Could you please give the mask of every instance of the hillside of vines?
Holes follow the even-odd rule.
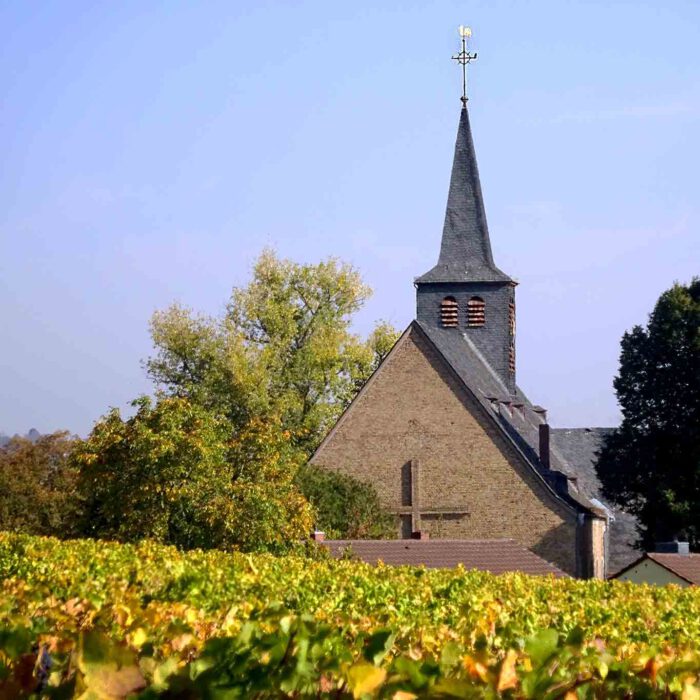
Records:
[[[304,558],[179,550],[146,542],[133,546],[90,540],[68,541],[0,533],[0,698],[28,696],[105,698],[140,697],[335,697],[342,698],[497,697],[550,698],[657,697],[700,698],[700,590],[615,582],[585,581],[409,567],[370,566],[350,559],[335,562],[320,554]]]

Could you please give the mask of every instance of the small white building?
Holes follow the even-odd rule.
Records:
[[[694,585],[700,585],[700,554],[689,552],[688,542],[674,542],[672,543],[662,543],[656,547],[658,551],[646,553],[612,577],[619,580],[658,585],[675,584],[682,587]]]

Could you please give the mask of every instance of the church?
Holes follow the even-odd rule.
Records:
[[[633,560],[634,522],[631,516],[603,504],[593,465],[604,429],[551,430],[545,408],[532,403],[516,384],[516,282],[494,263],[464,90],[438,263],[413,281],[417,293],[415,318],[315,452],[311,462],[319,467],[334,470],[373,484],[384,507],[396,517],[398,538],[461,540],[513,540],[573,577],[602,578]]]

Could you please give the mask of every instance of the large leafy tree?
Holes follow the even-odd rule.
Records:
[[[657,538],[669,538],[682,532],[689,537],[693,548],[700,548],[700,278],[696,278],[688,285],[676,284],[659,298],[646,327],[637,326],[624,334],[621,344],[620,370],[613,383],[623,415],[622,425],[606,439],[598,459],[597,470],[607,497],[638,517],[641,524],[640,544],[648,549]]]
[[[76,496],[77,472],[69,463],[68,457],[74,443],[73,438],[66,432],[58,432],[44,435],[35,440],[15,436],[4,446],[0,448],[0,530],[12,531],[38,535],[48,535],[67,537],[77,534],[75,527],[79,505]]]
[[[273,422],[253,421],[231,437],[230,424],[202,406],[180,397],[162,397],[155,405],[147,396],[134,401],[135,415],[125,421],[115,408],[99,421],[88,438],[78,443],[72,454],[73,463],[80,469],[80,488],[84,501],[84,532],[88,535],[125,541],[147,538],[184,547],[282,551],[308,534],[312,524],[312,510],[292,482],[297,469],[296,451],[289,446],[289,434]]]
[[[398,338],[396,331],[388,324],[380,323],[365,341],[350,331],[351,316],[360,309],[370,293],[355,268],[332,259],[313,265],[282,260],[269,250],[261,255],[254,266],[252,279],[247,287],[234,289],[224,315],[216,318],[201,316],[178,305],[153,315],[151,330],[156,352],[147,362],[147,370],[158,386],[171,395],[186,397],[225,416],[235,426],[243,425],[255,417],[276,415],[291,434],[293,442],[309,454]]]
[[[330,260],[314,265],[298,265],[265,250],[256,263],[249,286],[234,289],[224,314],[216,318],[203,316],[177,305],[154,315],[151,326],[156,353],[145,363],[161,397],[154,406],[146,397],[135,401],[136,416],[125,421],[115,409],[98,422],[89,438],[77,447],[73,460],[80,468],[88,534],[125,540],[148,537],[186,547],[206,547],[281,550],[309,534],[315,509],[323,518],[333,511],[335,531],[342,535],[377,532],[387,523],[371,487],[349,479],[332,484],[311,470],[299,470],[332,422],[391,348],[398,334],[387,324],[379,324],[366,341],[349,331],[351,318],[370,293],[353,267]],[[340,489],[346,497],[344,508],[338,508]],[[347,523],[336,528],[344,513]]]
[[[233,434],[258,421],[268,423],[272,415],[289,434],[292,444],[298,451],[298,461],[304,463],[357,391],[392,348],[399,334],[388,323],[378,323],[366,340],[351,332],[351,319],[371,293],[354,268],[332,259],[316,264],[300,264],[281,259],[267,249],[256,261],[251,282],[245,287],[235,288],[222,316],[207,318],[177,304],[152,316],[151,331],[156,352],[145,364],[156,385],[170,396],[183,397],[226,418]],[[316,525],[342,537],[391,535],[395,527],[382,511],[373,488],[356,480],[307,468],[300,471],[295,481],[317,512]]]

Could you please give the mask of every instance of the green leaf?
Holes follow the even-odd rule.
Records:
[[[178,660],[176,656],[171,656],[162,663],[157,666],[153,674],[152,686],[154,690],[165,690],[168,686],[168,678],[178,672]]]
[[[369,637],[365,645],[363,654],[365,659],[375,664],[379,664],[391,648],[395,638],[395,634],[389,629],[382,629],[377,631]]]
[[[535,666],[541,666],[553,655],[558,646],[559,636],[557,631],[552,628],[541,630],[533,636],[526,640],[525,649],[532,660]]]
[[[585,636],[584,630],[578,625],[572,629],[567,636],[566,640],[566,644],[571,646],[578,647],[582,646]]]
[[[461,657],[460,647],[455,642],[448,642],[442,649],[440,661],[440,665],[443,670],[450,670],[459,664]]]
[[[15,659],[31,650],[32,638],[31,630],[21,627],[17,627],[6,629],[0,629],[0,651],[7,655],[11,659]]]

